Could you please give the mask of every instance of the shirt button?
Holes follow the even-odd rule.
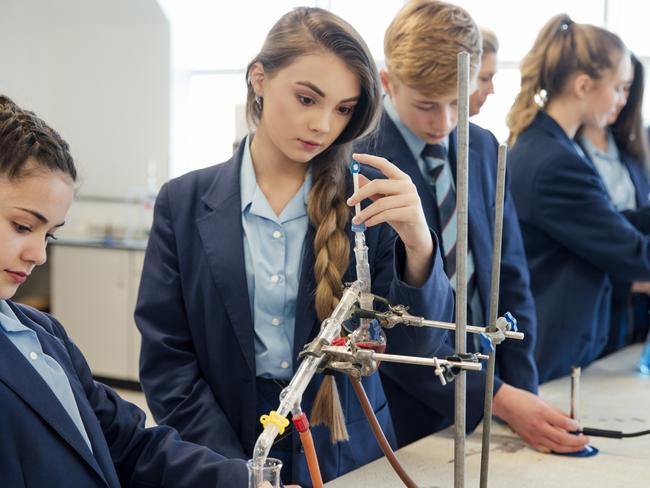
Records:
[[[280,365],[282,369],[287,369],[289,367],[289,363],[286,361],[282,361],[282,363]]]
[[[271,278],[271,282],[274,283],[274,284],[279,282],[279,276],[277,275],[272,275]]]
[[[276,326],[280,325],[280,319],[276,318],[273,318],[271,322],[272,322],[272,325]]]
[[[274,238],[278,239],[282,237],[282,233],[280,231],[276,230],[272,234]]]
[[[30,352],[29,356],[33,361],[34,359],[34,361],[38,359],[38,355],[37,353],[32,351],[33,352]]]

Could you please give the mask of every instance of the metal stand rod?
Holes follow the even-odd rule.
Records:
[[[456,204],[457,227],[456,250],[456,324],[455,345],[457,354],[464,354],[466,350],[467,299],[467,278],[466,273],[467,251],[468,195],[468,149],[469,127],[469,70],[470,56],[468,52],[460,52],[457,57],[458,93],[457,159]],[[466,372],[462,369],[455,381],[455,442],[454,465],[454,488],[464,488],[465,468],[466,408]]]
[[[571,394],[570,413],[570,417],[575,420],[579,422],[579,408],[580,386],[581,367],[572,366],[571,377]]]
[[[491,286],[490,318],[489,323],[491,328],[496,328],[498,313],[499,290],[503,225],[504,200],[505,196],[505,175],[507,148],[506,144],[500,144],[498,150],[498,165],[497,169],[494,236],[492,263]],[[484,404],[481,460],[480,483],[480,488],[487,488],[488,478],[490,442],[492,421],[492,410],[496,355],[496,349],[489,353],[486,371],[486,382]]]

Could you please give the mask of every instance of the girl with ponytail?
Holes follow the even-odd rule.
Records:
[[[566,15],[557,15],[543,27],[521,66],[521,89],[507,117],[512,147],[509,157],[512,195],[516,204],[531,274],[531,285],[537,308],[538,330],[536,357],[541,382],[570,373],[571,365],[586,366],[602,353],[608,339],[610,326],[613,282],[642,283],[650,281],[650,212],[648,207],[622,212],[615,207],[595,166],[573,139],[584,124],[605,128],[624,101],[631,71],[630,54],[618,36],[599,27],[574,22]]]
[[[232,457],[249,458],[261,428],[258,417],[277,407],[281,390],[292,378],[301,348],[317,334],[321,321],[328,317],[340,298],[343,284],[355,278],[351,252],[351,206],[363,200],[359,223],[365,223],[374,293],[411,306],[412,312],[446,321],[452,317],[453,296],[438,253],[436,240],[427,226],[417,193],[408,176],[385,159],[365,154],[354,154],[368,177],[384,174],[379,180],[362,176],[361,189],[354,195],[348,170],[354,142],[372,131],[380,111],[380,87],[377,71],[366,45],[352,27],[330,12],[316,8],[298,8],[283,16],[271,29],[259,53],[247,67],[247,115],[252,131],[230,161],[177,178],[164,186],[158,196],[136,310],[136,321],[142,335],[141,382],[156,421],[177,427],[183,437]],[[382,455],[346,377],[317,375],[303,396],[302,407],[320,427],[314,428],[314,438],[324,480],[332,479]],[[310,486],[308,470],[296,436],[287,434],[276,443],[270,455],[283,460],[282,480]],[[436,350],[445,335],[437,331],[391,330],[388,342],[392,352],[417,355],[423,351]],[[388,438],[395,438],[379,374],[364,379],[364,385]]]

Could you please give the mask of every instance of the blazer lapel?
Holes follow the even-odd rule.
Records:
[[[64,370],[68,379],[79,410],[80,415],[93,449],[93,458],[99,465],[109,486],[119,487],[119,484],[112,459],[104,433],[90,404],[72,364],[68,353],[64,345],[58,341],[49,340],[43,331],[35,329],[45,353],[54,358]]]
[[[106,478],[96,459],[89,449],[75,424],[52,391],[36,370],[32,367],[5,334],[0,334],[0,379],[19,396],[59,434],[98,474],[106,483]],[[70,371],[63,366],[60,354],[51,354],[49,344],[59,339],[50,336],[46,336],[38,329],[42,329],[18,310],[12,307],[21,323],[35,330],[38,334],[45,353],[54,357],[64,369],[70,380]],[[73,385],[73,390],[80,411],[87,406],[87,401],[75,392]],[[82,417],[85,425],[87,419]]]
[[[236,336],[250,370],[255,374],[254,331],[250,308],[245,268],[241,214],[240,174],[242,147],[237,156],[222,165],[213,183],[202,199],[206,206],[205,214],[196,220],[203,246],[207,256],[212,276],[221,294]]]

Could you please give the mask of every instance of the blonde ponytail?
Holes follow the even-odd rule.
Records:
[[[531,49],[521,62],[521,88],[507,116],[507,124],[510,131],[508,142],[511,147],[520,135],[532,122],[540,109],[564,90],[567,81],[575,72],[582,72],[594,79],[600,79],[604,71],[616,67],[627,51],[622,41],[617,35],[602,28],[588,24],[574,23],[567,14],[560,14],[551,18],[540,31]]]

